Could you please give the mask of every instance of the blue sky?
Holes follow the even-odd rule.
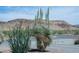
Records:
[[[39,8],[41,8],[45,14],[46,12],[46,11],[48,7],[49,6],[38,6],[40,7],[36,6],[0,6],[0,21],[7,21],[12,20],[18,18],[23,18],[30,19],[34,19],[36,13]],[[50,20],[64,20],[71,24],[79,24],[79,7],[77,6],[53,6],[49,7],[50,9]]]

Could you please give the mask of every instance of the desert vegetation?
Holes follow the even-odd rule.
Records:
[[[53,35],[59,34],[57,35],[62,34],[70,34],[75,35],[79,35],[79,30],[50,30]]]
[[[43,18],[43,14],[44,15],[42,10],[41,9],[38,11],[36,16],[37,16],[35,19],[35,24],[33,30],[35,38],[36,36],[37,42],[37,48],[41,51],[43,51],[41,52],[45,51],[45,48],[51,43],[51,39],[49,38],[50,32],[50,31],[51,30],[47,29],[48,27],[49,29],[49,7],[45,16],[46,23],[47,27],[47,28],[46,28],[43,26],[41,22]],[[39,24],[37,25],[36,21],[38,20]]]
[[[50,23],[49,19],[50,13],[50,9],[48,8],[46,13],[44,14],[41,8],[37,11],[37,12],[35,16],[35,19],[33,20],[34,22],[32,27],[31,29],[29,24],[28,27],[24,29],[22,28],[22,24],[21,20],[19,26],[17,25],[11,30],[7,31],[3,31],[4,36],[8,38],[8,40],[11,50],[12,53],[25,53],[34,51],[41,52],[46,52],[46,47],[50,45],[52,41],[50,37],[48,36],[51,35],[59,35],[66,34],[79,35],[79,30],[51,30],[50,27]],[[30,44],[30,38],[31,36],[35,37],[37,42],[37,49],[31,49],[30,46],[31,42]],[[77,40],[77,42],[76,40],[74,44],[76,44],[74,45],[79,44],[79,40]],[[43,22],[41,21],[46,21],[44,22],[46,24],[43,24]]]
[[[45,18],[46,22],[45,20],[47,27],[45,27],[43,26],[41,21],[43,20],[43,14],[44,16],[42,9],[39,9],[37,12],[36,16],[35,17],[33,29],[32,27],[31,29],[29,25],[28,28],[24,29],[20,26],[22,26],[22,22],[19,23],[21,24],[17,27],[16,25],[12,30],[8,31],[3,31],[3,32],[5,35],[6,36],[9,38],[8,42],[9,42],[11,50],[11,52],[16,53],[23,53],[30,52],[31,51],[30,46],[30,37],[32,36],[36,37],[37,43],[37,50],[41,51],[39,52],[44,52],[47,46],[50,45],[51,41],[50,36],[49,38],[50,33],[49,26],[49,7],[45,16]]]
[[[29,40],[30,36],[29,29],[30,28],[23,30],[20,28],[14,28],[8,35],[9,37],[9,41],[8,41],[10,45],[11,49],[13,53],[23,53],[28,52],[29,48]]]
[[[3,36],[4,35],[0,34],[0,44],[4,41]]]

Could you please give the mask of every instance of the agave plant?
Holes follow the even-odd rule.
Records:
[[[29,33],[29,29],[27,30],[28,29],[24,30],[23,30],[20,28],[15,28],[11,31],[10,32],[8,35],[9,37],[9,42],[11,49],[13,53],[23,53],[28,52],[29,48],[29,39],[30,35]]]

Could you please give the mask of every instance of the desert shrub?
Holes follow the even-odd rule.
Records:
[[[9,42],[11,49],[13,53],[23,53],[28,52],[29,48],[29,36],[30,38],[29,30],[28,29],[24,30],[23,30],[20,28],[15,28],[8,33],[9,38]]]
[[[79,30],[74,30],[74,35],[79,35]]]
[[[74,45],[79,45],[79,40],[76,40],[74,43]]]

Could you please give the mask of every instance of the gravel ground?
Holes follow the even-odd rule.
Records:
[[[49,52],[56,53],[79,53],[79,45],[55,45],[47,47],[46,51],[47,49]]]
[[[79,53],[79,45],[51,45],[47,47],[46,50],[50,52],[51,53]],[[5,42],[1,44],[0,47],[0,52],[5,53],[10,53],[11,50],[9,45],[8,42]]]

